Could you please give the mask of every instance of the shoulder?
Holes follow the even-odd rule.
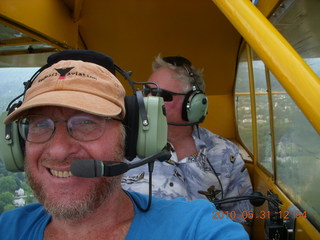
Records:
[[[32,204],[22,207],[7,211],[2,214],[1,215],[1,220],[6,219],[13,219],[17,218],[21,216],[25,216],[27,217],[31,216],[44,214],[45,212],[41,204],[35,203],[37,204]]]
[[[174,239],[224,239],[225,234],[232,236],[234,236],[227,239],[246,239],[247,235],[240,224],[236,223],[229,219],[225,218],[217,219],[213,219],[213,212],[217,210],[211,202],[203,199],[199,199],[192,201],[187,201],[183,198],[179,198],[168,200],[152,197],[152,204],[150,210],[146,213],[137,211],[133,225],[135,228],[139,228],[138,226],[148,226],[148,228],[153,229],[152,232],[153,236],[158,233],[154,227],[148,225],[154,224],[158,226],[156,229],[159,229],[159,234],[164,234],[164,229],[170,229],[170,235]],[[130,193],[142,206],[146,206],[148,197],[138,193]],[[220,232],[224,232],[223,236]],[[176,226],[173,229],[172,226]]]
[[[215,205],[210,202],[206,200],[202,199],[198,199],[193,201],[187,201],[181,197],[168,200],[156,197],[152,197],[152,205],[150,213],[152,214],[153,212],[159,216],[162,215],[167,217],[170,216],[176,218],[183,215],[184,217],[188,215],[192,215],[200,211],[203,211],[210,214],[214,210],[216,210]],[[149,196],[134,192],[129,193],[130,197],[135,199],[135,201],[142,206],[146,206],[148,202],[148,197]]]
[[[30,229],[41,226],[39,225],[39,221],[46,225],[50,218],[50,216],[46,212],[43,207],[39,204],[33,204],[23,207],[19,208],[8,211],[1,214],[0,219],[0,236],[4,236],[4,232],[8,238],[6,239],[16,239],[19,235],[24,236],[24,231],[29,232],[30,234]]]
[[[220,148],[229,149],[237,153],[239,152],[239,149],[237,145],[229,140],[223,137],[216,134],[205,128],[201,127],[199,127],[199,130],[200,140],[204,142],[209,149],[214,148]],[[193,136],[197,138],[199,138],[197,129],[195,128],[193,132]]]

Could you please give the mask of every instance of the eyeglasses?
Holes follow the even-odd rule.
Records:
[[[150,93],[153,96],[157,96],[162,97],[164,101],[168,102],[173,100],[173,96],[176,95],[186,95],[186,93],[177,93],[166,90],[159,88],[152,88],[147,85],[145,85],[142,92],[144,96],[148,96]]]
[[[95,140],[99,138],[104,134],[108,120],[115,120],[122,121],[119,119],[108,117],[102,117],[93,115],[85,114],[80,115],[75,115],[67,120],[53,120],[47,116],[37,115],[30,115],[26,117],[19,120],[18,125],[19,132],[23,139],[29,142],[38,143],[42,143],[48,141],[54,134],[56,128],[55,125],[58,122],[66,122],[67,130],[70,136],[77,140],[82,141],[91,141]]]

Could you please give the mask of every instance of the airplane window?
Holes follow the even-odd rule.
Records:
[[[271,135],[270,125],[269,108],[268,93],[267,88],[265,70],[265,66],[263,62],[259,59],[257,55],[253,53],[253,59],[256,59],[252,63],[253,67],[253,71],[255,87],[256,114],[257,131],[258,145],[258,159],[257,157],[258,162],[270,172],[273,173],[272,164],[272,158]]]
[[[320,179],[319,171],[320,161],[320,136],[312,126],[293,101],[278,82],[272,74],[270,74],[271,78],[272,98],[274,115],[275,139],[276,160],[277,178],[277,183],[291,198],[295,200],[297,205],[301,206],[308,214],[319,227],[320,225],[320,202],[316,193],[318,191]]]
[[[25,174],[20,172],[21,173],[13,173],[6,170],[2,158],[0,161],[0,214],[5,211],[11,209],[25,205],[36,201],[29,186],[26,181]],[[24,88],[23,86],[23,82],[29,79],[38,68],[0,68],[0,109],[1,113],[5,111],[9,102],[15,97],[22,93]]]
[[[316,75],[320,78],[320,51],[318,56],[319,57],[311,58],[304,58],[304,59],[308,65],[312,68]],[[319,49],[320,50],[320,46]]]
[[[235,94],[235,110],[239,136],[244,144],[251,153],[253,153],[253,146],[252,125],[252,117],[251,110],[250,93],[248,71],[248,64],[246,55],[246,51],[242,51],[239,59],[236,79]]]
[[[276,182],[292,200],[303,209],[307,211],[310,220],[320,229],[320,202],[317,195],[320,178],[319,172],[320,160],[320,136],[304,116],[296,105],[271,73],[270,72],[274,116],[275,138],[276,163],[277,175]],[[304,1],[293,0],[289,1],[285,1],[270,19],[273,24],[291,44],[320,78],[320,30],[319,26],[320,18],[319,11],[320,5],[320,1],[316,0],[306,0]]]
[[[260,164],[271,173],[273,173],[272,164],[272,156],[271,139],[269,119],[269,108],[267,90],[264,64],[253,52],[253,58],[258,60],[253,61],[253,71],[255,86],[256,117],[257,125],[258,149],[258,156],[257,158]],[[253,153],[253,141],[252,118],[250,96],[250,92],[248,70],[248,63],[246,57],[246,52],[244,47],[239,60],[237,72],[235,92],[235,106],[238,131],[240,138],[251,153]]]

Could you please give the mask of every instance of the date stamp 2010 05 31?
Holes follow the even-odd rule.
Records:
[[[251,211],[242,211],[241,213],[241,217],[244,219],[270,219],[270,211],[255,211],[257,212]],[[216,210],[218,211],[212,211],[213,214],[212,219],[219,219],[226,218],[235,219],[240,216],[238,216],[236,211],[220,211]],[[295,211],[295,216],[293,216],[297,219],[302,218],[307,218],[307,211]],[[279,215],[281,219],[289,219],[289,211],[281,211],[280,210]]]

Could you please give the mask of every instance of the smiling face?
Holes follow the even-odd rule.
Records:
[[[72,162],[82,159],[98,159],[104,161],[115,161],[119,162],[123,160],[124,138],[124,131],[122,125],[117,121],[111,120],[107,120],[105,130],[102,136],[96,140],[84,142],[72,138],[67,131],[66,124],[62,121],[56,123],[56,129],[53,136],[47,142],[39,143],[26,142],[26,172],[31,186],[40,203],[44,205],[47,211],[56,217],[69,219],[81,217],[93,211],[97,208],[110,196],[116,188],[120,188],[120,182],[121,176],[113,177],[91,178],[81,178],[70,175],[70,166]],[[30,110],[28,114],[39,114],[47,116],[54,120],[66,120],[75,115],[82,112],[66,108],[58,107],[43,107]]]

